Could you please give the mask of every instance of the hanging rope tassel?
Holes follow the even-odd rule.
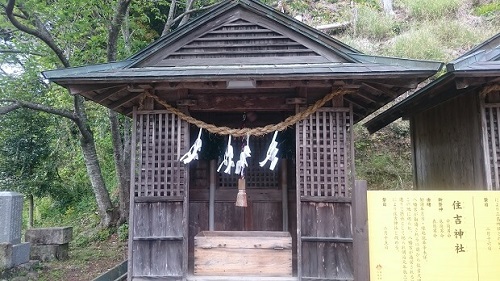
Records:
[[[247,200],[246,187],[246,183],[245,178],[239,178],[238,183],[238,192],[236,201],[235,206],[240,207],[247,207]]]

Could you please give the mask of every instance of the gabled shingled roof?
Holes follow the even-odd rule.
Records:
[[[483,86],[490,83],[500,83],[500,32],[492,37],[446,65],[447,73],[424,87],[399,103],[390,108],[372,119],[365,124],[369,132],[373,133],[377,131],[401,117],[407,117],[430,108],[438,105],[443,102],[467,92],[474,88]]]
[[[133,56],[120,62],[47,71],[43,73],[47,79],[67,88],[74,94],[79,94],[124,114],[129,114],[132,107],[138,104],[140,95],[138,88],[146,84],[153,88],[161,84],[163,88],[178,88],[180,84],[190,87],[187,83],[205,83],[222,90],[223,84],[230,80],[243,79],[256,81],[257,88],[264,82],[274,81],[289,82],[290,87],[307,86],[312,81],[320,81],[330,88],[351,83],[361,90],[345,99],[354,105],[355,120],[359,120],[419,83],[439,70],[441,63],[435,62],[371,56],[366,55],[325,34],[255,0],[234,0],[223,2],[199,17],[161,38]]]

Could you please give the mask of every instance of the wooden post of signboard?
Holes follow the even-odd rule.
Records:
[[[354,280],[357,281],[370,281],[369,254],[369,249],[367,217],[368,217],[367,210],[367,183],[363,180],[356,180],[353,192],[353,238],[354,246],[353,244]]]

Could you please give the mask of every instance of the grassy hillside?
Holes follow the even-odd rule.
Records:
[[[294,16],[299,16],[306,23],[313,26],[335,23],[349,22],[348,28],[331,32],[332,36],[365,53],[369,54],[449,62],[483,41],[500,31],[500,1],[496,0],[393,0],[393,13],[385,13],[381,5],[382,0],[337,1],[333,0],[304,0],[300,1],[283,1],[287,12]],[[366,179],[370,189],[412,189],[412,173],[408,122],[398,120],[372,136],[359,123],[355,129],[356,173],[358,179]],[[407,93],[396,101],[400,100],[411,93]]]
[[[326,0],[291,0],[284,1],[285,11],[295,17],[299,16],[306,23],[312,26],[343,22],[350,22],[349,27],[344,30],[335,32],[332,36],[367,54],[392,56],[443,61],[450,61],[467,50],[498,32],[500,24],[500,2],[496,0],[393,0],[393,14],[385,14],[380,4],[383,0],[358,0],[354,1]]]

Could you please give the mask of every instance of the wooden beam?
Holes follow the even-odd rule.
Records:
[[[459,89],[464,89],[473,86],[478,86],[489,83],[492,79],[487,77],[456,77],[455,80],[456,88]]]
[[[217,164],[216,160],[210,160],[210,167],[209,174],[210,172],[209,199],[209,230],[214,232],[215,228],[215,203],[216,181],[216,177],[217,173],[216,168]]]
[[[141,95],[136,93],[132,93],[128,95],[127,95],[120,99],[108,105],[108,107],[114,110],[121,106],[138,98],[142,96]]]
[[[281,190],[275,189],[247,189],[246,190],[248,201],[257,202],[281,202],[282,198],[282,194]],[[217,189],[215,195],[214,202],[234,202],[238,191],[237,189]],[[210,198],[210,193],[209,189],[203,188],[205,189],[191,189],[189,192],[190,202],[209,202]]]
[[[256,88],[270,89],[281,88],[313,87],[326,88],[339,85],[343,86],[352,83],[347,83],[342,80],[337,80],[322,79],[318,80],[259,80],[255,81]],[[200,82],[196,81],[190,82],[165,82],[152,84],[152,87],[156,90],[190,89],[227,89],[227,81],[210,81]]]
[[[76,95],[74,94],[79,94],[87,92],[94,92],[100,90],[116,89],[117,88],[123,87],[126,85],[122,85],[96,84],[73,84],[68,86],[68,88],[71,94]]]
[[[385,79],[363,80],[359,81],[365,84],[376,85],[380,85],[387,88],[398,87],[402,88],[413,89],[417,87],[420,81],[416,78],[399,77],[401,78]]]
[[[286,95],[280,95],[273,96],[267,95],[203,95],[199,94],[194,97],[190,95],[193,99],[197,101],[197,106],[189,109],[192,111],[233,111],[231,112],[239,111],[243,112],[248,111],[289,111],[294,109],[294,105],[290,105],[286,103]]]
[[[126,87],[124,87],[122,88],[117,90],[115,89],[111,89],[107,90],[104,92],[95,96],[94,99],[95,102],[100,103],[101,103],[112,96],[123,92],[127,90]]]
[[[333,203],[349,203],[353,200],[349,197],[329,196],[321,196],[323,197],[315,196],[301,196],[300,199],[303,202],[314,202]]]
[[[351,22],[337,22],[339,23],[334,23],[316,26],[316,29],[326,32],[331,31],[336,31],[345,29],[351,25]]]
[[[373,85],[372,83],[368,83],[364,82],[366,83],[362,83],[362,87],[366,88],[367,90],[383,96],[389,95],[390,96],[393,98],[395,98],[399,96],[399,94],[390,89],[383,85],[380,84],[376,85],[378,84]]]
[[[350,103],[355,107],[360,108],[364,110],[366,110],[366,106],[364,106],[358,103],[358,101],[354,101],[352,97],[350,96],[344,96],[344,99]]]
[[[354,280],[363,280],[370,281],[369,268],[369,254],[368,227],[367,222],[368,218],[367,209],[367,185],[366,181],[356,180],[353,192],[352,215],[353,213],[353,237],[354,245],[353,243],[354,276]]]

